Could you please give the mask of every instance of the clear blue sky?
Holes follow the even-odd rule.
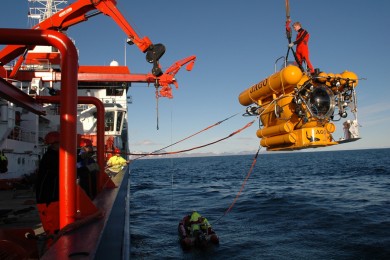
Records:
[[[194,54],[197,58],[193,71],[188,72],[183,68],[177,75],[179,89],[174,91],[174,100],[159,99],[159,124],[160,130],[156,130],[156,103],[153,86],[147,88],[145,84],[134,84],[130,91],[133,101],[129,108],[130,143],[132,150],[150,152],[173,143],[231,115],[246,110],[238,101],[238,95],[245,89],[274,73],[274,61],[287,53],[287,42],[284,29],[285,17],[285,0],[264,1],[252,0],[238,1],[206,0],[132,1],[118,0],[116,5],[140,35],[147,36],[155,43],[162,43],[168,48],[160,62],[165,69],[176,61]],[[291,20],[300,22],[311,34],[310,44],[311,60],[314,66],[326,72],[340,73],[346,70],[354,71],[360,78],[368,78],[357,87],[360,130],[362,141],[336,146],[331,149],[348,149],[390,147],[390,141],[386,133],[390,127],[390,87],[388,82],[389,68],[389,23],[390,1],[335,1],[290,0]],[[108,65],[113,59],[124,65],[124,43],[126,36],[109,17],[100,15],[67,30],[68,35],[76,41],[81,65]],[[256,151],[260,140],[256,137],[257,124],[228,140],[194,152],[213,152],[217,153],[247,151]],[[237,116],[219,126],[168,150],[180,150],[208,143],[226,136],[244,125],[253,118]],[[0,27],[28,28],[27,16],[28,6],[27,0],[4,0],[0,12]],[[127,48],[127,65],[133,73],[146,73],[152,68],[145,60],[145,55],[134,46]],[[342,136],[342,131],[336,131],[335,140]]]

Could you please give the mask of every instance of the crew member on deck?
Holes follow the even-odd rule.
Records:
[[[114,154],[107,162],[107,167],[106,172],[110,177],[114,176],[122,170],[124,166],[126,166],[131,161],[124,159],[124,158],[120,156],[120,150],[117,148],[114,149]]]
[[[99,172],[99,167],[97,163],[93,157],[94,153],[92,143],[90,139],[81,138],[80,145],[80,149],[78,153],[77,160],[77,175],[79,182],[80,187],[83,188],[86,193],[90,198],[90,199],[94,199],[97,194],[97,176]]]
[[[8,170],[8,159],[5,155],[3,150],[1,150],[0,155],[0,173],[6,173]]]
[[[46,152],[43,156],[40,162],[36,182],[36,198],[37,206],[44,231],[45,231],[47,236],[55,235],[60,229],[59,218],[59,144],[60,136],[59,132],[53,131],[55,132],[49,132],[45,137],[45,144],[49,145]],[[51,245],[51,240],[48,240],[48,245]]]

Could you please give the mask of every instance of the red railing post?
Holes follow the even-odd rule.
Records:
[[[77,88],[78,58],[77,51],[71,40],[65,35],[59,32],[48,30],[16,29],[0,29],[0,44],[21,45],[43,45],[56,47],[61,52],[61,73],[60,120],[61,124],[60,129],[60,178],[59,182],[60,188],[60,229],[69,224],[74,222],[76,217],[76,166],[77,160],[76,156],[77,140],[76,136],[77,130]]]

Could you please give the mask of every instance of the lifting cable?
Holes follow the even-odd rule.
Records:
[[[285,0],[286,10],[286,35],[289,45],[292,41],[292,33],[290,23],[291,23],[290,14],[290,9],[289,0]],[[293,48],[288,46],[287,54],[286,55],[285,59],[285,63],[287,63],[290,50],[291,50],[292,53],[296,62],[301,70],[304,71],[302,65],[299,61]]]
[[[242,192],[246,184],[246,183],[250,176],[252,172],[257,161],[258,155],[261,149],[261,147],[260,145],[255,155],[251,166],[248,173],[243,182],[240,189],[235,198],[229,207],[224,213],[222,216],[217,219],[213,225],[216,225],[224,216],[228,214],[235,204]]]
[[[159,130],[159,99],[158,88],[159,86],[158,81],[156,78],[155,87],[156,103],[156,129]]]
[[[171,154],[183,152],[187,151],[187,150],[180,151],[171,153],[157,153],[177,144],[195,136],[220,124],[236,116],[241,113],[237,113],[233,115],[232,115],[205,128],[193,134],[174,143],[157,150],[154,151],[150,153],[142,154],[137,154],[129,153],[126,155],[138,155],[140,156],[136,158],[132,161],[151,155],[158,155]],[[195,150],[196,149],[210,145],[211,144],[206,144],[208,145],[201,146],[197,148],[188,149],[188,151]],[[220,141],[215,141],[217,142],[210,143],[212,144]],[[223,139],[228,139],[226,138],[225,138]]]

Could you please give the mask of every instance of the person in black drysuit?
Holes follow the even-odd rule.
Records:
[[[49,146],[46,152],[43,156],[40,162],[35,186],[36,190],[36,198],[37,206],[42,225],[48,237],[57,234],[60,228],[59,219],[59,132],[50,132],[45,137],[45,143]],[[48,240],[48,247],[50,244],[50,240]]]
[[[91,200],[95,198],[97,194],[97,176],[99,172],[99,166],[93,158],[93,154],[94,154],[93,150],[92,141],[88,139],[83,138],[80,143],[80,149],[78,153],[77,160],[77,175],[79,182],[80,187],[84,190]]]

